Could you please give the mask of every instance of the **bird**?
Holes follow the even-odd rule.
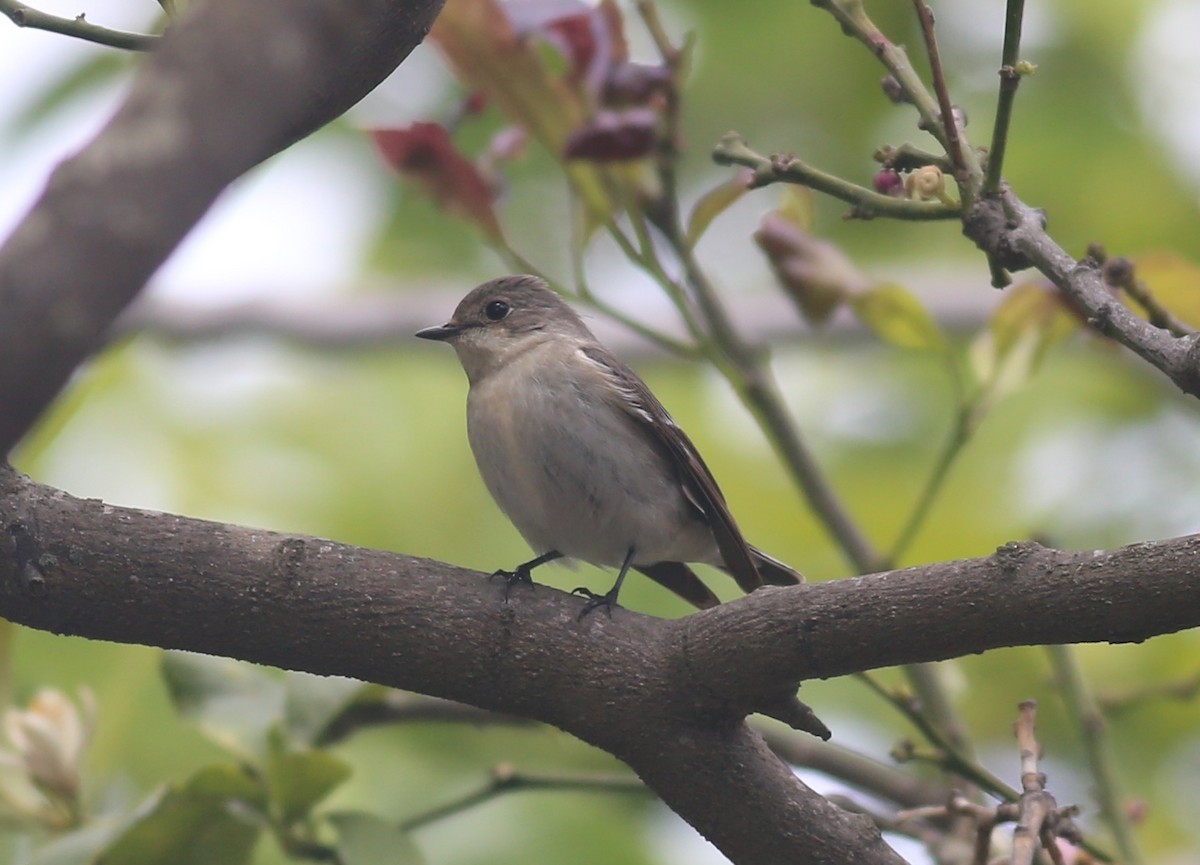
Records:
[[[492,497],[537,555],[511,570],[496,570],[510,588],[517,583],[532,584],[532,569],[558,559],[583,561],[619,571],[614,585],[602,595],[582,586],[573,592],[587,599],[578,619],[601,607],[610,617],[629,569],[637,570],[700,609],[716,606],[720,600],[689,566],[694,563],[708,564],[732,576],[747,594],[765,584],[792,585],[803,582],[802,574],[746,542],[716,481],[694,444],[638,375],[600,343],[573,308],[541,278],[527,274],[492,278],[465,295],[446,323],[418,331],[416,337],[446,342],[454,349],[468,380],[467,433],[478,469]]]

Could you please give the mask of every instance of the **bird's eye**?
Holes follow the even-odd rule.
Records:
[[[505,318],[511,311],[511,307],[509,303],[503,300],[495,300],[487,304],[484,311],[486,317],[491,321],[499,321]]]

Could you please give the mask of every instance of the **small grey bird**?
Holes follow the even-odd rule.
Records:
[[[531,582],[531,569],[562,557],[620,569],[614,586],[602,596],[582,587],[574,591],[589,598],[579,618],[601,605],[610,612],[631,566],[702,609],[720,602],[686,563],[705,563],[731,574],[746,593],[764,584],[790,585],[802,582],[802,575],[746,543],[714,478],[694,446],[638,375],[600,344],[573,309],[536,276],[518,275],[491,280],[466,294],[448,323],[419,331],[417,337],[448,342],[454,348],[470,382],[467,406],[468,436],[480,472],[492,496],[537,555],[512,571],[496,571],[510,583]]]

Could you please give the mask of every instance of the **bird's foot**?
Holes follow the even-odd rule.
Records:
[[[604,594],[598,594],[585,587],[579,587],[572,590],[571,594],[584,597],[588,599],[577,617],[577,621],[581,621],[590,613],[598,608],[603,607],[610,619],[612,615],[612,608],[616,606],[617,594],[615,588]]]
[[[531,574],[531,568],[522,564],[512,571],[500,569],[492,573],[489,577],[489,581],[499,578],[503,579],[505,584],[504,591],[504,597],[507,601],[514,585],[523,584],[528,586],[532,590],[534,586]]]

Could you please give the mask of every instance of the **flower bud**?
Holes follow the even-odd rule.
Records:
[[[909,198],[922,201],[945,200],[945,180],[943,172],[935,165],[927,165],[913,171],[905,178],[905,190]]]

